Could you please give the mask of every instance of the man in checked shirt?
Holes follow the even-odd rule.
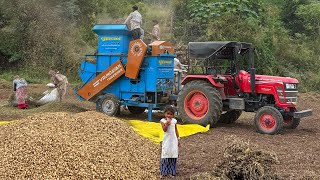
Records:
[[[135,5],[131,8],[133,8],[133,12],[131,12],[125,21],[124,24],[128,24],[126,23],[130,22],[130,26],[131,30],[134,40],[139,39],[140,39],[141,35],[141,31],[142,17],[138,10],[138,6]]]

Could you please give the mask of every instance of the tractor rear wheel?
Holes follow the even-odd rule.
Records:
[[[219,123],[229,124],[233,123],[239,118],[242,113],[242,110],[232,110],[228,111],[224,112],[226,113],[221,114],[220,118],[218,122]]]
[[[113,94],[107,94],[103,96],[103,97],[99,99],[98,104],[98,111],[102,112],[110,116],[115,116],[120,110],[120,102],[118,98]]]
[[[177,101],[178,109],[182,119],[183,123],[194,124],[198,124],[204,126],[209,124],[213,125],[216,124],[220,117],[222,109],[222,99],[220,94],[217,89],[207,82],[203,81],[195,80],[197,81],[192,81],[186,84],[179,93]]]
[[[269,106],[265,106],[261,108],[257,111],[257,112],[254,119],[257,131],[263,134],[275,134],[280,133],[283,129],[284,125],[284,121],[282,116],[280,112],[276,108]]]
[[[147,109],[144,107],[130,106],[128,106],[128,110],[133,114],[141,114]]]

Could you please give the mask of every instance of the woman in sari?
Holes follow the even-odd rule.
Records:
[[[19,109],[26,109],[28,108],[26,99],[27,97],[27,83],[25,79],[18,77],[20,76],[15,76],[13,82],[13,89],[15,92],[16,97]]]

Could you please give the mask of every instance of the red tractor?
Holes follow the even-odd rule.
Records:
[[[295,129],[300,124],[300,118],[312,115],[312,110],[299,111],[296,109],[298,90],[298,80],[290,77],[284,77],[261,75],[255,74],[254,63],[254,48],[251,43],[235,42],[190,42],[188,45],[188,52],[187,56],[188,62],[188,74],[181,82],[182,88],[178,95],[177,104],[179,112],[184,123],[188,123],[199,124],[205,126],[210,124],[212,128],[217,123],[234,123],[240,116],[242,111],[249,112],[256,112],[254,120],[257,131],[266,134],[276,134],[281,132],[285,128]],[[241,70],[244,66],[248,67],[247,70]]]

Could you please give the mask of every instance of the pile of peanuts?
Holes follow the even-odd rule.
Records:
[[[159,169],[160,147],[149,140],[135,133],[133,129],[123,121],[117,118],[107,116],[101,113],[93,111],[88,111],[75,114],[62,112],[37,114],[5,125],[0,125],[0,179],[64,179],[68,178],[75,179],[158,179],[159,175]]]

